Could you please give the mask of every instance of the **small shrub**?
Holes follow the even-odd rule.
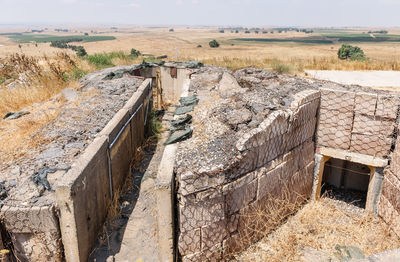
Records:
[[[282,63],[277,62],[272,65],[273,72],[274,71],[281,74],[283,73],[288,74],[286,73],[290,73],[291,69],[289,66]]]
[[[87,58],[90,63],[94,65],[98,68],[102,68],[106,67],[113,66],[112,60],[109,55],[105,54],[97,53],[98,54],[90,55]]]
[[[157,58],[154,56],[149,56],[145,58],[144,57],[143,62],[150,63],[158,63],[162,61],[162,60]]]
[[[253,32],[257,33],[255,34],[258,34],[260,32],[257,30]]]
[[[130,52],[130,55],[133,57],[137,57],[141,55],[141,52],[133,48],[132,48]]]
[[[338,50],[338,58],[342,60],[351,59],[349,60],[356,61],[365,61],[366,59],[365,55],[363,51],[360,47],[356,46],[353,46],[345,44]]]
[[[168,30],[170,31],[168,32],[174,32],[174,29],[172,28]]]
[[[111,52],[106,55],[111,59],[117,58],[122,59],[126,59],[128,56],[122,51],[113,51],[115,52]]]
[[[6,78],[5,77],[1,77],[0,75],[0,85],[2,85],[6,80]]]
[[[79,57],[83,57],[87,55],[87,53],[84,47],[82,46],[77,46],[76,49],[76,55]]]
[[[78,80],[85,76],[87,73],[88,72],[78,67],[74,67],[73,71],[71,73],[71,77],[75,79],[76,80]]]
[[[221,45],[215,40],[213,40],[209,42],[209,46],[212,48],[217,48]]]
[[[248,30],[245,31],[246,34],[250,34],[250,31]]]
[[[202,45],[199,44],[197,47],[198,48],[202,48]]]
[[[223,30],[219,30],[219,33],[225,33],[225,31]]]
[[[239,33],[239,30],[235,30],[235,33]]]

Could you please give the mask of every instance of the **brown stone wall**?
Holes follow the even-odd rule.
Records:
[[[398,97],[387,95],[379,95],[372,93],[367,93],[326,89],[321,89],[321,102],[318,127],[317,144],[322,146],[351,151],[352,152],[384,158],[389,156],[395,132],[395,125],[398,108],[400,101]]]
[[[235,252],[243,250],[256,241],[268,230],[271,225],[268,217],[274,215],[281,219],[289,214],[291,205],[300,203],[310,196],[312,188],[314,164],[314,137],[317,113],[320,101],[320,92],[307,90],[296,95],[290,110],[274,112],[257,128],[248,133],[238,141],[236,147],[241,152],[241,156],[234,160],[231,169],[222,171],[210,173],[196,174],[189,172],[176,175],[179,184],[178,193],[178,225],[179,229],[178,246],[179,252],[183,261],[217,261]]]
[[[393,174],[391,170],[387,170],[384,177],[382,193],[380,199],[378,213],[382,218],[392,229],[396,234],[400,236],[400,182],[399,175]]]
[[[391,159],[390,168],[385,171],[382,189],[382,193],[380,199],[378,213],[383,219],[393,230],[396,234],[400,236],[400,141],[398,138],[396,142],[395,149],[391,155]]]

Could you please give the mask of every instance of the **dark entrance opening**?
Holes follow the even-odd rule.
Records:
[[[370,170],[368,166],[361,164],[339,159],[331,158],[325,164],[323,175],[322,184],[321,195],[349,203],[361,208],[365,208],[370,177]]]

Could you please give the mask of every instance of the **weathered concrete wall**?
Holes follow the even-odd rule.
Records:
[[[400,102],[398,97],[386,95],[379,95],[372,93],[367,93],[329,89],[321,89],[321,104],[320,109],[317,142],[318,146],[324,146],[377,157],[386,159],[389,155],[393,140],[398,109]]]
[[[53,206],[41,206],[23,208],[17,207],[3,206],[1,212],[1,218],[4,223],[5,228],[9,234],[14,247],[15,254],[19,261],[63,261],[62,247],[61,238],[59,230],[58,220]]]
[[[178,248],[183,261],[194,261],[217,260],[232,253],[245,249],[262,236],[260,232],[265,231],[265,223],[256,217],[261,212],[266,220],[270,211],[269,207],[279,202],[281,206],[273,208],[283,217],[288,214],[285,205],[303,201],[310,196],[313,182],[314,158],[314,145],[313,138],[317,121],[316,116],[320,101],[320,92],[308,90],[296,95],[290,109],[286,111],[277,111],[271,114],[259,127],[254,129],[239,140],[236,146],[242,152],[241,158],[235,168],[226,172],[214,172],[201,174],[194,177],[192,173],[176,178],[179,182],[178,194],[179,204],[178,208],[179,224],[179,231]]]
[[[144,124],[150,91],[150,80],[146,80],[126,104],[113,118],[89,146],[85,152],[65,175],[65,178],[56,190],[57,204],[60,211],[60,226],[66,261],[86,261],[93,244],[104,222],[112,200],[111,189],[113,193],[120,189],[129,170],[130,165],[137,148],[144,142]],[[129,119],[133,120],[126,124]],[[119,135],[118,140],[114,139]]]
[[[385,170],[382,192],[379,204],[378,213],[383,219],[386,223],[390,225],[394,232],[400,237],[400,139],[397,139],[395,149],[391,156],[392,162],[391,160],[390,168]]]
[[[189,70],[184,68],[168,67],[160,67],[161,74],[162,92],[163,100],[167,103],[176,104],[181,96],[184,90],[185,83],[188,79]]]

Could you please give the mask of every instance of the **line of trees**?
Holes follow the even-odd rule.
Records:
[[[87,55],[87,53],[84,47],[83,46],[79,46],[68,44],[71,42],[79,42],[83,41],[83,39],[79,39],[73,38],[75,39],[67,39],[61,40],[51,41],[50,46],[52,47],[64,49],[70,49],[76,52],[77,56],[81,57]]]

